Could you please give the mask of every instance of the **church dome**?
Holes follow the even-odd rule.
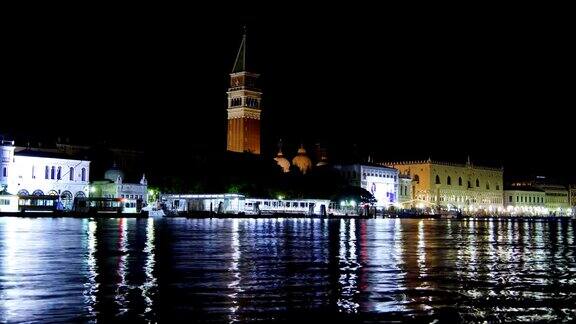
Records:
[[[292,163],[294,165],[298,167],[303,174],[305,174],[310,170],[312,166],[312,162],[310,158],[307,156],[306,151],[303,146],[302,144],[301,146],[298,150],[298,154],[293,158]]]
[[[277,155],[274,159],[277,163],[277,164],[282,170],[285,173],[289,172],[290,166],[291,165],[289,161],[283,155],[282,151],[280,149]]]
[[[104,178],[111,181],[116,182],[119,176],[122,179],[124,179],[124,173],[118,168],[116,164],[114,164],[113,167],[105,172]]]

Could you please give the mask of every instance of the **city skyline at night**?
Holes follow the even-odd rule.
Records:
[[[319,142],[334,156],[354,153],[362,159],[391,160],[432,158],[464,163],[468,155],[479,163],[498,167],[503,166],[509,175],[544,175],[573,181],[576,177],[567,156],[573,142],[572,122],[562,112],[568,92],[562,77],[566,59],[560,21],[533,27],[521,16],[495,15],[489,24],[476,14],[465,17],[437,16],[438,20],[417,12],[380,21],[369,15],[343,20],[332,16],[319,21],[312,15],[303,15],[296,25],[289,16],[227,15],[209,22],[186,22],[161,18],[155,28],[131,29],[139,20],[135,18],[118,19],[103,27],[70,18],[76,29],[66,29],[64,20],[39,31],[41,19],[32,21],[8,38],[10,62],[6,75],[11,81],[7,88],[8,100],[13,103],[8,112],[18,118],[2,126],[1,132],[16,139],[19,145],[41,142],[45,145],[68,138],[73,142],[100,142],[152,151],[161,145],[169,151],[185,145],[216,151],[226,150],[226,93],[228,79],[242,36],[242,26],[247,26],[247,65],[262,76],[259,81],[262,91],[262,152],[268,156],[275,155],[279,139],[283,141],[285,154],[293,157],[302,142],[310,149]],[[58,112],[44,118],[46,109]],[[31,113],[26,117],[20,115],[25,109]]]

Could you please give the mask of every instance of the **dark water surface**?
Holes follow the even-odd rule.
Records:
[[[576,317],[576,264],[575,223],[570,221],[419,220],[380,219],[376,220],[242,219],[45,219],[0,218],[0,322],[118,321],[207,322],[285,321],[290,322],[307,320],[376,322],[381,321],[544,321],[573,321]]]

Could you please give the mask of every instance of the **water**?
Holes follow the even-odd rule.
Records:
[[[114,321],[151,322],[157,321],[214,322],[282,321],[311,320],[339,322],[356,321],[368,322],[417,320],[434,321],[573,321],[576,317],[576,270],[575,223],[570,221],[414,220],[383,219],[373,220],[249,219],[44,219],[0,218],[0,322],[110,322]]]

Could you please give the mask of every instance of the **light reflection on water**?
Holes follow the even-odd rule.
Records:
[[[575,224],[569,221],[468,220],[411,220],[389,219],[366,220],[267,219],[46,219],[0,218],[0,322],[39,321],[109,322],[116,320],[147,322],[173,318],[183,321],[239,322],[307,319],[400,320],[504,321],[573,320],[576,315],[576,267]]]

